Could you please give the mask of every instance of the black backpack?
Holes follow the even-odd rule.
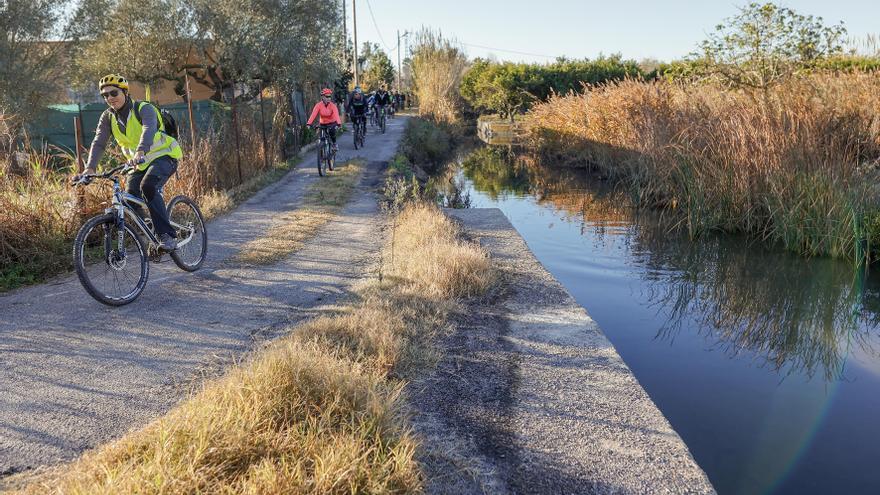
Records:
[[[141,103],[144,103],[152,105],[157,109],[157,115],[161,120],[161,124],[164,128],[163,132],[176,140],[178,139],[178,126],[176,120],[171,113],[167,110],[149,102],[141,102],[136,101],[132,104],[135,117],[142,126],[143,124],[140,112]]]

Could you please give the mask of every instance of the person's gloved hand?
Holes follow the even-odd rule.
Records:
[[[90,184],[93,178],[86,174],[77,174],[72,177],[71,182],[74,186],[80,184],[85,185]]]

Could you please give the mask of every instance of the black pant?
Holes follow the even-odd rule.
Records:
[[[337,124],[329,124],[325,125],[321,124],[323,125],[319,126],[325,129],[330,139],[332,144],[336,145],[336,132]]]
[[[136,172],[130,175],[127,181],[127,193],[140,197],[146,200],[155,230],[157,234],[168,234],[176,238],[175,231],[170,224],[169,217],[161,191],[167,181],[177,168],[177,160],[173,159],[168,156],[163,156],[154,160],[146,170]]]
[[[349,115],[353,123],[357,124],[358,123],[363,123],[365,129],[366,121],[366,113],[354,113]]]

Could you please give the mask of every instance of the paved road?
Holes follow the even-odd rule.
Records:
[[[326,310],[373,264],[383,241],[374,190],[381,180],[381,164],[393,156],[406,118],[390,120],[386,135],[368,134],[365,150],[354,151],[349,133],[340,139],[340,159],[361,156],[369,161],[368,171],[339,221],[332,222],[295,254],[274,266],[251,268],[233,267],[227,261],[243,243],[264,233],[276,220],[276,213],[296,208],[308,185],[319,179],[312,155],[285,178],[257,194],[235,211],[209,223],[209,259],[200,271],[188,275],[169,262],[152,266],[148,286],[137,301],[122,308],[108,308],[88,297],[74,275],[0,296],[0,480],[6,475],[73,459],[84,451],[143,425],[178,402],[202,376],[213,374],[260,342],[278,335],[286,326]]]

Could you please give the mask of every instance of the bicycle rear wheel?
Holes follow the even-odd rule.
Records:
[[[74,264],[79,280],[87,292],[99,302],[112,306],[121,306],[132,302],[140,295],[146,285],[149,274],[147,248],[142,239],[125,223],[119,228],[115,214],[106,214],[91,218],[81,227],[75,239],[73,249]]]
[[[185,271],[192,272],[199,269],[206,259],[207,247],[207,232],[202,214],[196,203],[186,196],[178,195],[169,201],[167,208],[170,221],[176,232],[178,245],[177,249],[171,252],[170,256],[178,267]]]

